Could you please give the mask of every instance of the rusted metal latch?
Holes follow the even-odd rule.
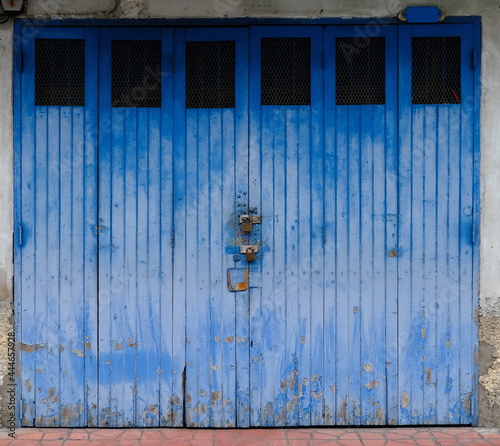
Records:
[[[227,270],[228,289],[233,292],[240,291],[244,291],[248,290],[249,286],[249,272],[248,268],[243,269],[241,268],[231,268]],[[240,280],[243,279],[243,281]]]

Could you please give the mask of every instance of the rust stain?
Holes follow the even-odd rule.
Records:
[[[402,395],[402,400],[401,404],[402,408],[407,408],[410,402],[410,397],[406,391],[404,391]]]
[[[248,290],[249,286],[249,272],[247,267],[244,271],[244,282],[237,282],[233,289],[232,282],[231,274],[230,270],[227,271],[227,275],[228,289],[231,291],[244,291]]]
[[[59,350],[61,352],[63,352],[65,349],[63,345],[61,344],[60,343]]]
[[[389,250],[388,252],[388,256],[392,258],[398,257],[398,253],[394,250]]]
[[[127,344],[129,347],[136,348],[138,346],[137,342],[131,342]]]
[[[25,380],[23,384],[25,388],[27,391],[31,391],[32,389],[31,383],[30,382],[28,378],[27,380]]]
[[[222,400],[222,392],[218,391],[213,391],[211,394],[211,402],[213,406],[216,402],[217,401]]]
[[[353,308],[353,313],[358,313],[359,311],[359,306],[358,308],[357,306]]]
[[[234,336],[229,336],[225,338],[224,337],[224,342],[229,343],[233,343],[234,341]]]
[[[372,364],[368,363],[363,367],[366,372],[370,372],[373,371],[374,368]]]
[[[115,350],[120,350],[122,349],[122,345],[119,343],[115,343]]]
[[[85,350],[89,351],[91,348],[91,343],[87,341],[87,342],[84,343]]]
[[[21,350],[26,353],[29,353],[36,352],[39,350],[44,348],[45,347],[39,344],[28,345],[28,344],[21,343]]]
[[[432,388],[434,385],[434,383],[432,381],[432,370],[430,368],[426,368],[426,378],[427,384],[431,386]]]
[[[84,356],[84,352],[81,350],[76,349],[72,349],[72,353],[76,354],[78,357],[82,357]]]
[[[186,402],[189,404],[191,404],[192,400],[192,396],[188,393],[186,396]]]

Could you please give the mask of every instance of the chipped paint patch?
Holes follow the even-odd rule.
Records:
[[[405,409],[407,408],[410,402],[410,397],[406,391],[403,391],[401,403],[401,407]]]
[[[32,353],[44,348],[44,346],[39,344],[34,344],[32,345],[21,343],[21,350],[26,353]]]
[[[374,388],[378,388],[380,384],[379,381],[375,380],[371,381],[369,381],[365,383],[365,387],[369,390],[373,389]]]
[[[73,353],[79,357],[84,357],[84,355],[85,355],[83,351],[78,349],[72,349],[72,353]]]
[[[224,337],[224,342],[229,343],[233,343],[234,341],[234,336],[229,336],[225,338]]]
[[[374,368],[372,364],[370,363],[368,363],[363,367],[366,372],[370,372],[374,370]]]

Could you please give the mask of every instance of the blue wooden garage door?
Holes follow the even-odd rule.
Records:
[[[476,350],[478,162],[477,32],[474,24],[424,26],[271,26],[232,28],[18,28],[23,50],[17,53],[15,194],[16,323],[20,342],[19,420],[25,426],[162,426],[221,427],[337,425],[471,424],[477,422]]]

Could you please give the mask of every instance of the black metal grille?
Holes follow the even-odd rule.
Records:
[[[311,54],[309,38],[262,38],[261,43],[261,105],[309,105],[311,101],[310,93],[311,87]]]
[[[35,44],[35,105],[40,106],[85,106],[85,41],[81,39],[36,39]]]
[[[147,41],[137,40],[113,40],[112,45],[112,107],[161,107],[161,41],[151,40]]]
[[[460,37],[420,37],[412,39],[412,104],[455,104],[460,103],[461,94],[460,89],[461,80],[460,71],[461,62],[460,51]]]
[[[205,41],[203,42],[186,42],[186,108],[230,108],[235,107],[235,41]]]
[[[386,57],[385,44],[385,38],[381,37],[373,38],[336,38],[336,105],[354,105],[385,104],[385,61]]]

